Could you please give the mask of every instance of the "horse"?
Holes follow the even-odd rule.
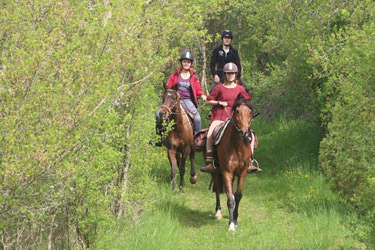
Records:
[[[214,184],[213,189],[216,195],[216,212],[215,216],[218,220],[222,218],[220,202],[220,194],[225,186],[225,190],[227,198],[227,204],[229,212],[229,231],[234,233],[235,229],[238,225],[238,213],[240,201],[242,197],[242,190],[248,167],[250,163],[252,153],[250,147],[251,139],[250,127],[254,112],[254,109],[249,101],[242,99],[239,93],[232,108],[232,115],[219,143],[216,147],[217,159],[221,169],[217,172],[211,174]],[[236,176],[237,178],[237,188],[233,196],[233,187]]]
[[[195,170],[194,164],[195,150],[193,144],[193,127],[189,120],[189,118],[187,114],[180,104],[180,96],[178,92],[178,84],[174,88],[166,88],[162,96],[162,105],[159,111],[162,119],[167,123],[174,122],[172,129],[168,132],[164,141],[163,142],[164,146],[168,149],[168,157],[171,168],[172,188],[173,192],[176,192],[176,165],[179,169],[180,179],[179,190],[183,192],[183,190],[185,183],[184,179],[185,171],[185,165],[188,154],[190,157],[191,168],[190,175],[190,182],[194,185],[197,181],[197,176]]]

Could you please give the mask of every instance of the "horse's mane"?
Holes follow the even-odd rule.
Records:
[[[239,99],[241,100],[237,100],[234,104],[232,108],[233,111],[239,106],[243,104],[247,105],[251,110],[253,114],[254,112],[254,108],[251,102],[247,100],[243,99]]]

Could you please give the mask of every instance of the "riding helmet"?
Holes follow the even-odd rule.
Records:
[[[221,38],[223,39],[225,37],[231,37],[229,38],[233,39],[233,34],[231,30],[224,30],[221,34]]]
[[[238,68],[236,64],[232,63],[229,63],[225,64],[225,65],[223,69],[223,70],[226,74],[227,72],[230,73],[236,73],[238,72]]]
[[[192,53],[190,52],[183,52],[180,57],[180,61],[184,60],[182,59],[187,59],[191,61],[192,62],[194,61],[194,57]]]

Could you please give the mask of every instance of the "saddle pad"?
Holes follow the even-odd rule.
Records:
[[[225,122],[220,125],[216,126],[213,132],[214,144],[215,146],[219,144],[222,137],[226,128],[230,122],[230,121],[229,117]]]

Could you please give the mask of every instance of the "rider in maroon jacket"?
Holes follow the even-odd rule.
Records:
[[[225,75],[225,82],[216,86],[207,98],[207,103],[213,106],[211,120],[211,124],[209,128],[207,136],[206,151],[206,166],[200,169],[203,172],[212,173],[217,171],[212,163],[213,159],[213,139],[212,134],[215,128],[216,127],[224,123],[226,119],[230,116],[232,112],[231,107],[234,103],[238,94],[241,94],[242,98],[246,99],[251,101],[251,95],[248,95],[245,90],[241,85],[236,84],[236,77],[235,75],[238,71],[238,67],[233,63],[227,63],[223,68]],[[258,172],[263,171],[258,167],[253,166],[253,158],[248,167],[248,173],[254,172]],[[250,146],[253,154],[255,146],[255,134],[251,135],[254,138],[251,142]]]

